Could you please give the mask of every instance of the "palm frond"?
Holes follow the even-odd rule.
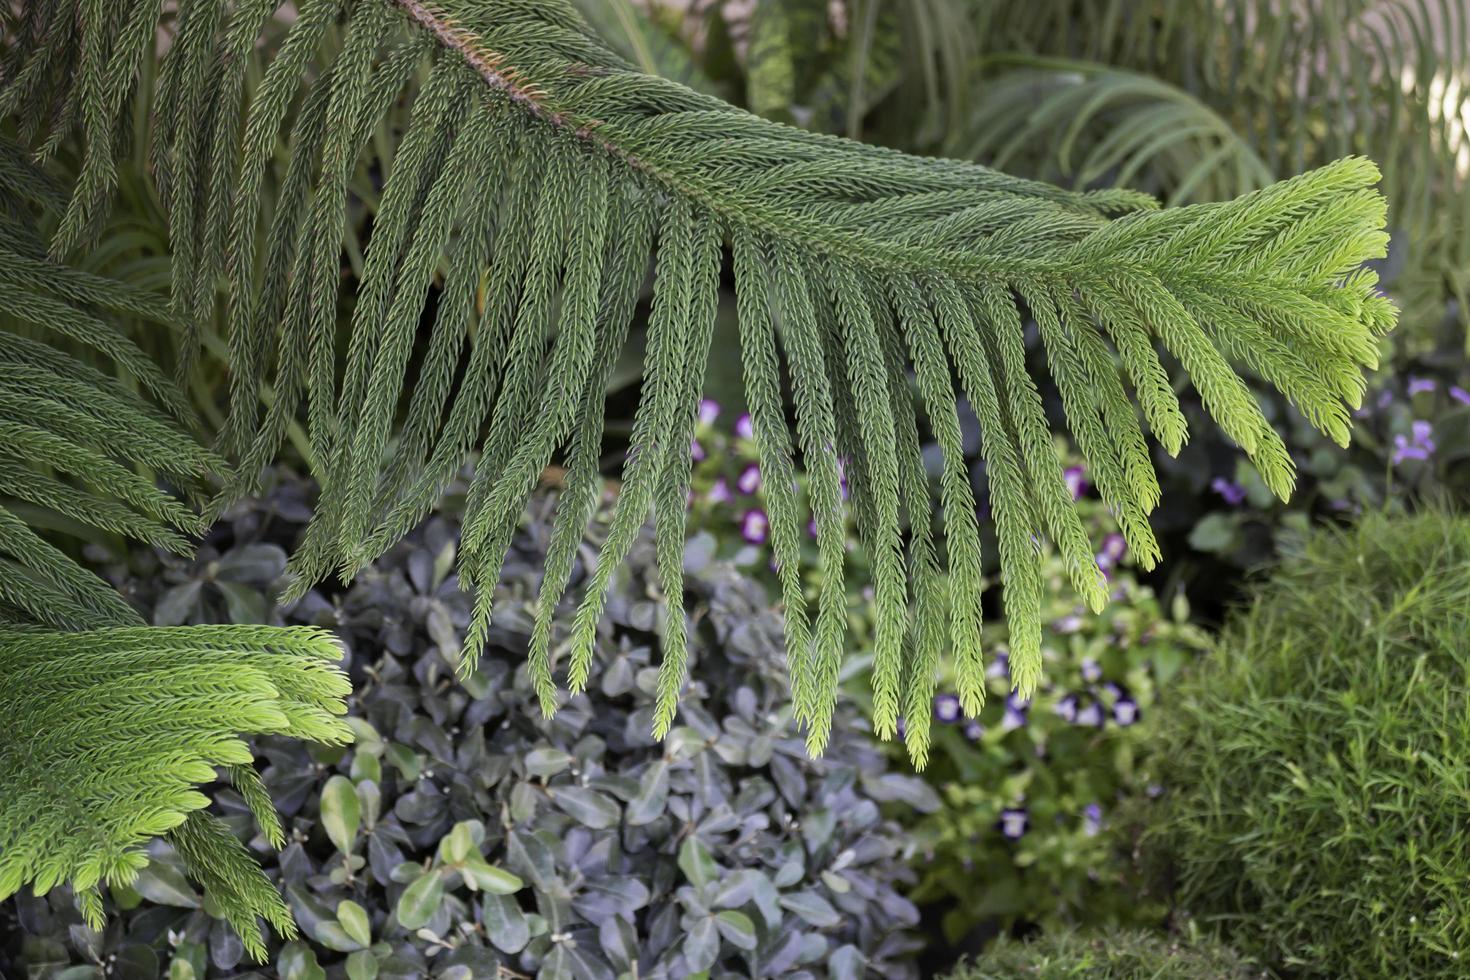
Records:
[[[1139,187],[1180,202],[1228,199],[1273,179],[1355,153],[1379,163],[1406,272],[1394,288],[1416,321],[1438,325],[1447,298],[1458,299],[1464,325],[1470,322],[1470,65],[1470,5],[1463,0],[1164,0],[1078,4],[1068,0],[1041,0],[1035,3],[977,3],[982,68],[965,141],[984,160],[1016,167],[1029,160],[1082,183]],[[1028,94],[1039,101],[1035,114],[1018,112]]]
[[[932,523],[912,454],[916,414],[904,372],[914,363],[935,432],[949,427],[954,377],[980,415],[1011,623],[1011,667],[1022,695],[1040,679],[1039,540],[1048,536],[1064,554],[1077,590],[1096,607],[1106,595],[1093,548],[1073,508],[1021,337],[1028,317],[1038,323],[1073,434],[1138,554],[1157,554],[1146,519],[1159,494],[1128,382],[1156,438],[1176,452],[1185,432],[1158,350],[1181,362],[1214,417],[1284,497],[1293,483],[1293,463],[1228,359],[1239,352],[1339,439],[1394,312],[1359,265],[1386,247],[1376,167],[1353,157],[1226,203],[1163,211],[1135,192],[1073,193],[957,161],[921,158],[782,126],[637,69],[595,36],[567,0],[430,4],[414,0],[306,0],[258,86],[244,94],[237,60],[274,11],[270,0],[219,9],[220,0],[186,0],[160,76],[202,110],[161,120],[161,157],[192,218],[174,223],[180,282],[220,284],[227,295],[236,378],[226,449],[244,458],[242,491],[279,446],[284,425],[303,404],[324,480],[319,510],[293,563],[297,594],[335,566],[351,575],[419,521],[472,448],[480,451],[461,547],[461,580],[480,589],[463,659],[472,665],[487,634],[493,581],[532,484],[559,447],[569,446],[570,485],[541,599],[554,609],[595,487],[602,385],[651,268],[653,294],[641,397],[614,518],[565,645],[570,686],[583,686],[608,586],[650,511],[655,513],[668,610],[657,728],[668,725],[683,677],[679,560],[691,424],[706,362],[710,351],[725,242],[732,243],[745,368],[769,479],[807,471],[824,581],[811,618],[790,566],[801,500],[778,489],[779,533],[797,704],[815,750],[823,745],[844,642],[842,477],[876,570],[877,729],[886,733],[926,699],[936,642],[906,615],[912,592],[930,626],[948,575],[951,633],[970,712],[979,709],[979,541],[972,514],[946,512],[942,538],[904,533]],[[99,37],[67,0],[42,0],[30,7],[28,32],[57,37],[61,52],[36,52],[28,63],[73,59],[77,81],[58,100],[10,99],[37,132],[78,122],[87,153],[55,251],[80,241],[107,203],[116,114],[151,48],[156,7],[121,1],[100,4],[124,28]],[[388,105],[405,96],[416,71],[425,75],[383,187],[358,291],[348,307],[341,289],[347,177]],[[281,152],[301,206],[276,213],[261,246],[259,189]],[[546,705],[554,703],[550,621],[538,625],[529,658]],[[795,407],[795,439],[779,406],[784,361]],[[262,421],[254,392],[267,379],[279,396]],[[945,495],[954,509],[971,507],[951,470]],[[922,757],[925,726],[909,725],[910,748]],[[185,308],[201,316],[214,300],[197,294]],[[185,30],[195,16],[215,27]]]

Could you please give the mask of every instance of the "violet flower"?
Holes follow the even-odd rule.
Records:
[[[1083,827],[1085,835],[1091,837],[1096,836],[1101,830],[1103,825],[1102,818],[1102,811],[1100,805],[1094,802],[1085,807],[1083,813]]]
[[[1114,719],[1119,726],[1126,727],[1131,726],[1139,720],[1140,710],[1136,702],[1130,699],[1124,699],[1117,702],[1114,707]]]
[[[1100,679],[1102,675],[1102,668],[1096,661],[1090,658],[1086,658],[1081,663],[1081,672],[1084,679],[1090,683],[1094,683]]]
[[[692,460],[697,462],[702,461],[706,458],[706,452],[696,438],[691,441],[690,453]]]
[[[1029,823],[1029,818],[1026,810],[1009,808],[1001,811],[998,823],[1002,835],[1010,840],[1018,840],[1026,833]]]
[[[716,479],[706,496],[707,501],[714,504],[719,504],[728,502],[732,497],[731,491],[727,482],[723,477]]]
[[[1452,386],[1448,388],[1448,395],[1455,401],[1461,404],[1470,405],[1470,393],[1458,386]]]
[[[965,725],[963,729],[963,733],[966,738],[973,742],[977,742],[983,738],[985,731],[984,726],[975,720],[970,720]]]
[[[1067,467],[1064,471],[1064,481],[1074,501],[1081,499],[1087,492],[1090,486],[1085,477],[1085,468],[1079,465]]]
[[[1075,724],[1086,727],[1099,727],[1105,722],[1101,708],[1097,702],[1093,702],[1081,709],[1075,715]]]
[[[698,409],[698,422],[702,425],[709,426],[717,419],[721,411],[721,406],[712,399],[705,398],[700,401]]]
[[[750,464],[742,470],[736,481],[736,487],[743,495],[751,495],[757,492],[761,486],[761,473],[758,464]]]
[[[934,713],[937,720],[943,723],[950,724],[959,721],[962,714],[960,699],[953,693],[943,693],[935,696],[933,702]]]
[[[748,440],[753,439],[753,424],[749,413],[744,413],[738,417],[735,426],[735,433],[739,438]]]
[[[1410,436],[1400,434],[1395,436],[1392,463],[1398,465],[1409,459],[1424,461],[1436,450],[1431,423],[1424,420],[1416,420],[1412,423]]]
[[[1078,710],[1077,696],[1069,694],[1058,702],[1054,707],[1054,712],[1059,716],[1069,723],[1075,722]]]
[[[1240,484],[1222,477],[1216,477],[1211,483],[1211,488],[1228,504],[1233,507],[1241,505],[1247,499],[1247,492]]]
[[[769,520],[767,514],[759,509],[753,509],[745,512],[740,521],[740,532],[743,539],[752,544],[763,544],[767,540],[769,529]]]
[[[1096,558],[1097,563],[1100,568],[1106,570],[1116,566],[1126,553],[1126,541],[1121,534],[1114,532],[1105,536],[1101,549]]]
[[[1437,388],[1437,382],[1433,379],[1410,376],[1407,385],[1407,394],[1411,397],[1421,393],[1433,393]]]

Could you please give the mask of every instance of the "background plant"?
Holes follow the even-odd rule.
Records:
[[[1334,976],[1353,971],[1408,970],[1425,977],[1463,975],[1462,952],[1470,935],[1470,912],[1464,889],[1465,775],[1459,764],[1467,739],[1465,614],[1470,530],[1462,518],[1429,512],[1408,519],[1369,514],[1353,530],[1317,530],[1259,585],[1257,600],[1233,619],[1218,648],[1178,693],[1153,764],[1169,789],[1156,836],[1171,857],[1183,903],[1219,923],[1236,944],[1297,976]]]

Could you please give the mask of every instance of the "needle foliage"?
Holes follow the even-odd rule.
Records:
[[[981,707],[980,534],[958,444],[957,397],[968,396],[982,424],[1017,688],[1028,694],[1040,678],[1041,536],[1061,550],[1074,588],[1096,608],[1106,587],[1063,480],[1040,393],[1058,389],[1070,431],[1134,551],[1148,566],[1159,554],[1147,518],[1160,496],[1144,431],[1173,454],[1188,436],[1166,353],[1279,496],[1291,492],[1294,464],[1240,377],[1241,367],[1268,380],[1341,444],[1393,311],[1362,262],[1385,252],[1385,208],[1374,164],[1353,156],[1228,202],[1166,210],[1132,191],[1072,192],[952,160],[913,157],[764,120],[634,66],[596,36],[568,0],[429,4],[414,0],[303,0],[258,78],[245,70],[262,31],[282,29],[274,0],[184,0],[166,19],[171,44],[154,72],[159,5],[141,0],[39,0],[25,6],[1,106],[43,150],[75,131],[81,147],[77,179],[50,249],[59,256],[79,247],[106,214],[129,96],[140,83],[155,88],[149,159],[171,217],[175,316],[227,322],[234,374],[222,450],[240,461],[237,495],[278,451],[288,424],[303,410],[323,492],[316,516],[293,562],[296,595],[334,569],[350,577],[418,523],[471,450],[480,454],[460,554],[461,577],[479,596],[463,659],[472,665],[484,644],[500,562],[538,474],[560,451],[570,468],[529,657],[546,711],[555,707],[554,665],[574,691],[586,685],[597,624],[615,574],[645,519],[654,513],[666,602],[657,733],[668,731],[683,679],[686,644],[680,573],[694,413],[710,356],[741,357],[771,505],[796,702],[815,751],[825,744],[843,649],[843,479],[875,570],[877,730],[893,735],[904,704],[923,704],[942,649],[953,649],[965,711]],[[653,282],[641,396],[614,520],[563,643],[550,623],[597,493],[604,387],[648,277]],[[342,286],[349,177],[388,108],[409,98],[413,108],[385,176],[356,293]],[[921,413],[945,450],[941,520],[935,522],[916,437]],[[809,598],[798,581],[797,542],[808,513],[815,521],[825,584]],[[711,351],[720,282],[734,279],[741,350]],[[1051,379],[1030,376],[1022,352],[1027,321],[1040,330]],[[791,476],[799,465],[811,492],[798,498]]]

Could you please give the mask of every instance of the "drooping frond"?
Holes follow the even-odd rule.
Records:
[[[130,537],[179,553],[189,548],[185,536],[204,529],[189,501],[205,499],[208,478],[226,471],[222,460],[198,444],[185,427],[192,411],[175,385],[113,321],[116,315],[168,323],[167,303],[161,297],[48,260],[42,244],[19,215],[0,215],[0,620],[27,620],[66,630],[141,623],[137,613],[113,590],[36,529],[67,530],[84,537],[97,532]],[[0,171],[0,193],[20,202],[35,200],[42,177],[19,162]],[[179,492],[161,491],[160,481]]]
[[[324,484],[317,515],[294,562],[298,592],[336,565],[350,575],[419,521],[470,450],[480,451],[461,548],[461,579],[480,589],[464,655],[472,665],[486,636],[493,583],[514,524],[541,469],[565,447],[570,490],[559,513],[529,659],[545,706],[554,704],[551,619],[596,493],[602,390],[646,279],[653,281],[642,391],[614,516],[565,645],[570,685],[583,686],[608,588],[641,525],[654,512],[668,608],[657,728],[668,725],[683,676],[679,553],[693,411],[709,357],[741,357],[772,497],[798,713],[822,747],[843,654],[844,485],[876,572],[876,727],[886,733],[926,702],[937,650],[933,610],[945,603],[967,711],[980,708],[980,537],[958,456],[953,397],[966,394],[979,415],[1011,628],[1010,664],[1023,695],[1040,679],[1040,538],[1060,548],[1077,589],[1094,606],[1105,600],[1104,582],[1062,476],[1038,381],[1027,372],[1022,335],[1028,318],[1037,323],[1072,433],[1137,555],[1157,555],[1146,517],[1159,496],[1134,398],[1158,441],[1177,453],[1186,429],[1159,350],[1179,361],[1221,428],[1249,454],[1276,493],[1290,492],[1294,465],[1231,363],[1243,361],[1278,385],[1312,421],[1341,440],[1393,311],[1360,264],[1386,246],[1375,166],[1354,157],[1226,203],[1163,211],[1133,192],[1074,193],[952,160],[918,158],[779,125],[635,68],[595,36],[567,0],[500,0],[432,6],[417,0],[306,0],[250,95],[241,86],[242,58],[275,9],[273,1],[185,0],[157,83],[200,112],[164,108],[154,135],[171,187],[182,308],[201,314],[214,300],[200,282],[225,290],[236,374],[226,449],[244,458],[245,481],[277,451],[285,425],[303,404]],[[80,240],[107,199],[116,111],[153,44],[149,4],[101,3],[125,28],[100,38],[74,17],[72,0],[44,0],[33,5],[27,30],[59,41],[21,66],[74,58],[78,81],[59,100],[10,97],[40,131],[78,121],[87,151],[56,249]],[[378,198],[358,293],[346,307],[340,289],[348,178],[387,106],[404,97],[413,76],[423,76]],[[943,534],[932,535],[906,372],[910,363],[945,455]],[[742,351],[710,350],[725,243],[732,249]],[[793,566],[804,510],[815,520],[823,587],[810,611]],[[281,156],[285,199],[262,242],[260,187]],[[266,379],[278,395],[263,420],[254,394]],[[783,366],[794,406],[794,432],[782,408]],[[907,726],[915,757],[923,757],[925,726]],[[789,482],[796,466],[809,475],[805,500]]]
[[[203,627],[117,628],[78,633],[0,627],[0,699],[6,718],[0,754],[0,900],[28,884],[39,895],[64,882],[72,883],[93,926],[101,928],[98,886],[127,884],[148,861],[141,846],[151,837],[168,833],[191,873],[215,896],[219,908],[258,959],[265,954],[256,916],[264,916],[285,935],[295,934],[290,915],[273,887],[228,830],[201,811],[210,800],[195,787],[215,781],[217,766],[248,767],[253,758],[243,736],[274,734],[339,745],[351,740],[351,730],[340,720],[349,684],[334,664],[341,652],[330,635],[311,628]]]

